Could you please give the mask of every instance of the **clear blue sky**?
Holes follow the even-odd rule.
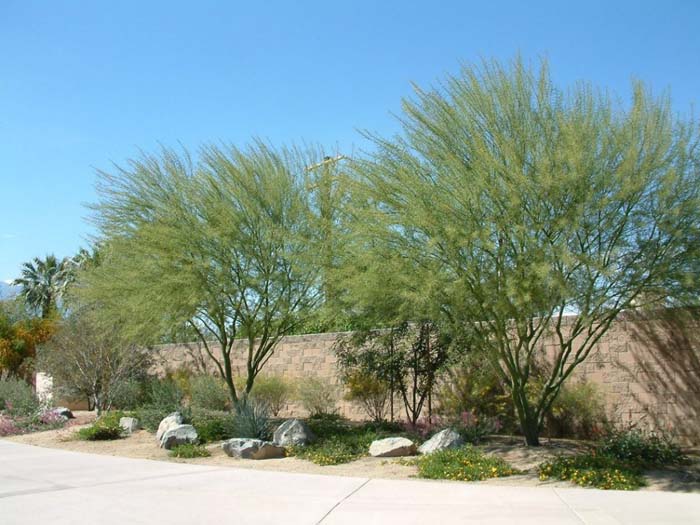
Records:
[[[670,88],[676,110],[686,113],[700,98],[700,3],[695,0],[657,1],[587,1],[565,8],[566,2],[379,1],[154,2],[52,1],[0,0],[0,281],[17,277],[21,263],[39,254],[73,255],[90,231],[83,204],[94,200],[95,168],[108,168],[143,150],[180,143],[192,149],[207,141],[245,142],[253,135],[278,143],[306,140],[336,147],[345,152],[366,147],[357,133],[358,128],[389,134],[397,129],[393,118],[403,97],[411,94],[410,81],[425,86],[458,69],[460,63],[492,57],[508,60],[518,53],[530,61],[546,56],[560,85],[583,78],[627,96],[631,77],[641,78],[659,90]]]

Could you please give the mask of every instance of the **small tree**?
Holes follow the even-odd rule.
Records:
[[[132,334],[159,336],[186,322],[196,334],[205,352],[225,382],[234,405],[239,399],[232,367],[235,339],[245,339],[246,380],[243,393],[251,392],[256,377],[272,355],[279,339],[304,323],[319,300],[319,278],[313,212],[305,182],[306,168],[315,160],[313,155],[292,150],[275,150],[259,142],[246,150],[210,146],[202,150],[200,162],[195,166],[189,157],[165,149],[160,156],[145,156],[113,174],[101,173],[100,202],[94,206],[102,244],[102,263],[85,273],[81,286],[85,296],[101,303],[105,316],[118,316]]]
[[[90,405],[96,409],[98,414],[111,408],[114,397],[118,390],[130,381],[145,378],[150,366],[149,352],[125,340],[118,326],[114,325],[108,328],[102,323],[97,323],[93,312],[85,308],[71,314],[61,325],[54,337],[40,355],[41,366],[52,376],[57,393],[70,397],[87,399]]]
[[[346,381],[358,374],[364,375],[384,383],[390,389],[390,396],[397,392],[401,395],[407,419],[410,424],[415,425],[420,417],[426,402],[430,403],[431,398],[439,373],[447,362],[449,345],[441,335],[436,325],[430,321],[423,321],[416,325],[405,322],[394,328],[383,330],[360,331],[338,341],[335,348],[341,373]]]
[[[52,320],[33,317],[27,314],[23,298],[17,298],[10,301],[0,301],[0,379],[11,377],[21,378],[29,382],[34,370],[37,348],[42,344],[49,340],[55,330],[55,324]]]
[[[447,79],[440,89],[417,92],[415,99],[404,102],[403,134],[392,141],[376,138],[377,151],[372,158],[356,161],[357,199],[373,227],[373,243],[387,246],[438,275],[448,275],[442,294],[438,294],[441,309],[486,353],[507,384],[527,444],[538,445],[544,418],[566,380],[587,357],[622,311],[667,302],[679,290],[687,290],[696,280],[700,214],[700,148],[697,125],[674,115],[667,98],[656,99],[640,84],[636,84],[629,108],[618,108],[605,93],[582,83],[564,92],[553,85],[546,66],[536,73],[518,60],[511,68],[490,62],[479,68],[465,67],[461,75]],[[532,396],[533,365],[544,356],[550,361],[551,370],[538,393]],[[544,355],[542,340],[550,335],[556,339],[553,355]]]

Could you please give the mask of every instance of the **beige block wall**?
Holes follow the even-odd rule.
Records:
[[[697,324],[681,320],[676,316],[667,315],[653,320],[628,319],[615,322],[591,353],[586,361],[574,373],[573,380],[582,379],[594,383],[601,395],[610,418],[621,425],[631,424],[672,433],[686,443],[700,445],[700,330]],[[293,336],[283,338],[262,372],[301,381],[305,377],[318,377],[340,387],[333,345],[340,333]],[[164,345],[157,348],[160,368],[175,369],[199,359],[199,344],[183,345]],[[362,419],[366,416],[356,404],[341,400],[338,405],[340,413],[352,419]],[[235,353],[234,367],[242,376],[245,371],[245,356],[242,341]],[[284,411],[283,416],[304,416],[303,409],[298,404],[291,404]],[[553,337],[542,342],[548,354],[556,349]],[[402,414],[397,404],[396,415],[400,418]],[[572,317],[566,323],[574,322]]]

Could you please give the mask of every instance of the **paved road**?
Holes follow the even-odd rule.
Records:
[[[0,440],[0,524],[88,524],[92,525],[131,524],[267,524],[351,524],[356,525],[385,524],[554,524],[649,524],[700,523],[700,495],[653,492],[624,492],[570,489],[507,487],[405,480],[374,480],[180,464],[87,454],[28,446]]]

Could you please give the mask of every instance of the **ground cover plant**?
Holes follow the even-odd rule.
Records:
[[[629,429],[618,431],[611,431],[592,451],[570,457],[561,457],[539,466],[539,476],[542,481],[552,478],[570,481],[579,485],[603,489],[624,490],[634,490],[647,485],[643,475],[644,470],[689,463],[689,458],[683,454],[679,446],[667,438],[637,429]]]
[[[509,476],[519,473],[502,459],[487,455],[472,446],[468,445],[460,448],[442,450],[410,460],[404,460],[408,464],[414,464],[418,466],[418,477],[429,479],[443,479],[463,481],[479,481],[491,478]]]
[[[103,414],[90,426],[78,430],[77,435],[78,439],[89,441],[103,441],[121,439],[125,434],[124,429],[119,425],[120,418],[124,416],[124,412],[119,411],[107,412]]]
[[[303,447],[293,447],[288,450],[289,454],[315,463],[322,466],[346,463],[367,455],[372,441],[386,437],[402,435],[416,439],[416,435],[405,433],[400,425],[388,423],[373,423],[353,424],[343,417],[333,414],[326,414],[312,417],[307,420],[308,425],[317,438],[315,442]]]
[[[205,447],[201,445],[187,444],[182,444],[174,447],[169,451],[169,456],[179,458],[189,458],[208,457],[212,455]]]
[[[646,485],[640,468],[629,462],[625,462],[610,456],[593,452],[569,457],[561,457],[552,461],[546,462],[539,466],[539,479],[545,481],[552,478],[564,481],[570,481],[580,486],[614,490],[635,490]]]

